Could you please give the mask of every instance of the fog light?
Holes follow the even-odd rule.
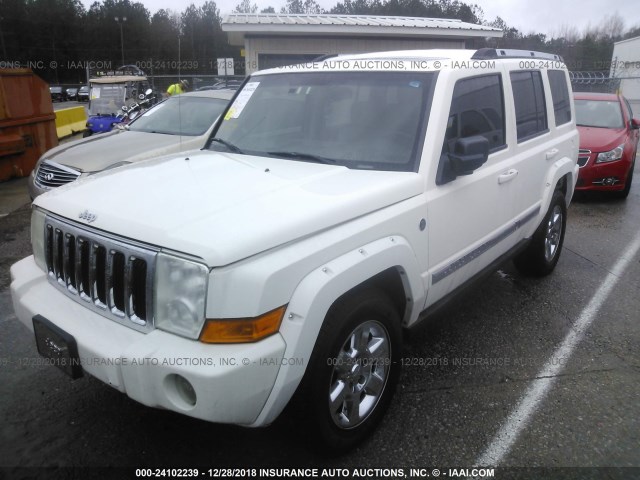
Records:
[[[178,374],[172,374],[167,376],[165,382],[165,387],[170,400],[179,407],[185,409],[191,409],[197,404],[197,396],[195,390],[189,381],[184,377]]]

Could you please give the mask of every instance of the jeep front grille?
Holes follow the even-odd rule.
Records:
[[[153,285],[156,251],[146,246],[136,245],[95,231],[81,226],[77,226],[47,215],[45,226],[45,256],[49,281],[70,297],[105,317],[140,331],[148,331],[153,329]]]
[[[75,180],[79,177],[81,172],[66,166],[50,161],[43,161],[38,168],[35,177],[35,184],[40,187],[55,188],[71,182]]]

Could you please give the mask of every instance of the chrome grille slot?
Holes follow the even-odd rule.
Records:
[[[78,279],[78,295],[84,300],[91,301],[90,292],[89,269],[89,264],[90,246],[88,241],[83,238],[77,238],[77,246],[76,267],[76,275]]]
[[[131,304],[130,308],[134,311],[137,312],[141,319],[146,318],[146,300],[147,294],[145,288],[145,280],[147,277],[147,264],[141,259],[135,258],[131,264],[131,283],[130,281],[131,289]]]
[[[35,184],[41,187],[55,188],[71,182],[75,180],[79,177],[81,172],[52,161],[43,161],[38,168],[35,177]]]
[[[66,286],[73,293],[77,293],[77,279],[75,270],[76,260],[75,261],[76,253],[76,240],[74,236],[68,233],[64,233],[64,250],[63,261],[64,278]]]
[[[129,283],[125,277],[125,258],[123,253],[112,250],[109,253],[109,259],[111,275],[107,276],[107,288],[109,301],[108,305],[112,313],[119,316],[125,316],[125,284]]]
[[[153,329],[153,280],[157,250],[145,245],[136,244],[116,238],[86,227],[72,224],[53,216],[47,216],[45,224],[45,258],[50,282],[70,297],[103,316],[140,331],[146,332]]]
[[[54,256],[53,269],[54,275],[57,282],[65,286],[64,279],[64,253],[63,234],[60,229],[56,228],[54,231],[54,236],[53,241],[54,247],[53,258]]]

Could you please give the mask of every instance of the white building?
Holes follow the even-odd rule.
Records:
[[[229,14],[223,18],[222,28],[228,35],[230,44],[244,49],[247,75],[256,70],[309,61],[322,55],[398,50],[441,48],[465,48],[466,41],[480,37],[502,37],[502,30],[452,19],[441,19],[410,17],[318,14]]]
[[[632,105],[635,114],[640,113],[640,36],[615,43],[612,58],[612,63],[610,73],[610,77],[621,78],[620,89],[621,93],[626,97]]]

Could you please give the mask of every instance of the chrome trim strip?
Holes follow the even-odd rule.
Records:
[[[51,160],[43,160],[42,165],[48,165],[59,169],[70,174],[78,176],[82,173],[80,171],[67,166],[63,165]]]
[[[541,210],[539,206],[525,215],[510,226],[470,252],[451,263],[443,267],[432,274],[432,280],[431,284],[434,285],[455,272],[465,266],[514,233],[525,224],[537,216]]]

